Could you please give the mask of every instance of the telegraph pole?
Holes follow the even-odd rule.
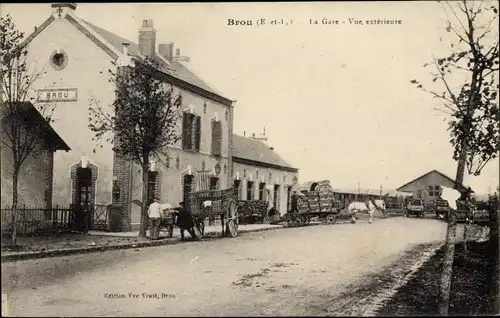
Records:
[[[358,201],[358,197],[360,192],[360,184],[358,180],[358,187],[355,199],[355,201]]]

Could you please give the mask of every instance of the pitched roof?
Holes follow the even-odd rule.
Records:
[[[167,62],[162,58],[157,56],[156,61],[163,67],[162,71],[172,76],[217,95],[224,96],[197,76],[185,66],[181,63],[177,61]],[[139,46],[135,43],[99,27],[85,20],[81,20],[110,44],[118,51],[122,51],[123,44],[121,43],[126,42],[130,43],[129,48],[128,46],[129,55],[139,58],[141,58],[139,51]],[[159,55],[158,51],[156,55]]]
[[[232,100],[226,97],[209,85],[180,62],[176,61],[169,62],[157,53],[156,61],[161,68],[161,71],[172,79],[173,84],[193,91],[198,94],[205,96],[225,105],[232,105]],[[129,43],[129,55],[140,60],[143,58],[139,53],[139,49],[137,44],[88,22],[69,13],[64,16],[68,21],[89,38],[99,47],[106,52],[113,58],[117,58],[122,51],[122,43],[125,42]],[[22,45],[27,45],[39,34],[44,30],[54,21],[54,17],[51,15],[23,41]]]
[[[46,140],[57,150],[63,150],[67,151],[71,150],[70,148],[47,121],[39,112],[33,105],[31,102],[19,102],[17,108],[21,111],[15,113],[19,116],[23,116],[24,122],[31,126],[37,126],[41,128],[42,138]],[[1,107],[6,107],[4,103]]]
[[[434,172],[439,174],[440,175],[444,178],[448,180],[453,183],[456,181],[443,173],[435,169],[425,173],[425,174],[410,181],[398,188],[397,191],[401,191],[402,188],[414,182],[419,179],[423,178],[430,174]],[[462,191],[466,190],[468,187],[463,184],[461,184],[459,185]]]
[[[380,194],[380,190],[374,189],[362,189],[362,188],[358,190],[359,189],[345,188],[334,188],[333,191],[337,193],[351,194],[370,195],[374,195],[379,196]]]
[[[386,191],[386,194],[385,192],[384,196],[395,197],[408,197],[414,195],[411,193],[402,191],[392,190],[388,190],[390,191]]]
[[[233,160],[236,162],[250,161],[263,166],[273,167],[290,171],[298,171],[298,169],[293,167],[278,155],[274,150],[270,149],[267,145],[260,141],[249,137],[245,137],[233,134]]]

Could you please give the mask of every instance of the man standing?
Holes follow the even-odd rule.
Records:
[[[150,234],[150,239],[154,240],[158,239],[159,235],[159,228],[161,220],[161,206],[159,203],[159,198],[155,197],[154,202],[150,204],[148,211],[149,222]]]
[[[194,231],[194,227],[195,225],[192,217],[188,210],[187,210],[183,201],[179,203],[179,207],[174,209],[177,211],[177,226],[180,228],[181,240],[184,240],[184,231],[187,230],[190,235],[191,235],[193,239],[197,239],[197,237]]]

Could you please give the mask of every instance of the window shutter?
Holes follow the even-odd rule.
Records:
[[[195,126],[195,145],[196,151],[200,151],[201,130],[201,117],[199,116],[196,117]]]
[[[211,122],[211,152],[214,156],[216,150],[215,147],[215,122],[213,119]]]
[[[222,133],[221,122],[219,121],[212,121],[212,154],[217,156],[221,155],[221,151]]]
[[[216,122],[216,133],[217,139],[216,137],[217,145],[217,154],[220,155],[222,154],[222,148],[221,150],[222,144],[222,123],[223,122],[220,121]]]
[[[188,113],[184,112],[183,113],[182,135],[182,145],[183,149],[186,149],[188,146],[189,128],[189,122]]]

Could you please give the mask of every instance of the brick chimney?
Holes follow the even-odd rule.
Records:
[[[128,55],[128,48],[130,44],[131,43],[125,42],[120,43],[122,44],[122,47],[123,51],[122,51],[124,55]]]
[[[139,47],[139,50],[141,54],[150,58],[153,59],[155,58],[156,36],[156,31],[153,26],[153,20],[143,20],[142,26],[139,30],[139,39],[138,43]]]
[[[170,62],[172,62],[173,57],[174,43],[171,42],[167,44],[159,44],[158,49],[158,53],[163,57]]]
[[[182,62],[186,64],[189,63],[190,59],[189,57],[185,56],[181,56],[179,47],[176,50],[176,54],[177,55],[173,56],[173,61]]]

